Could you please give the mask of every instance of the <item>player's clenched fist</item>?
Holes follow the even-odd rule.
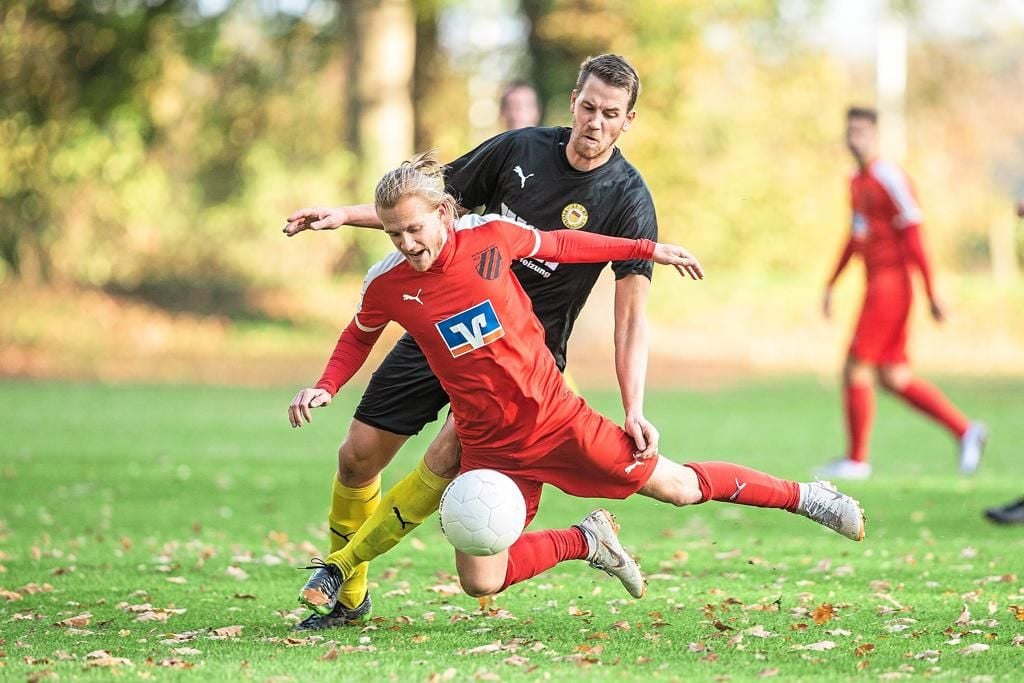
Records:
[[[652,257],[655,263],[674,266],[680,274],[684,276],[688,275],[693,279],[703,279],[703,270],[697,259],[684,248],[676,245],[657,243]]]
[[[331,403],[332,397],[330,393],[324,389],[318,388],[305,388],[298,393],[291,403],[288,410],[289,420],[292,427],[301,427],[303,421],[310,423],[312,418],[311,408],[325,407]]]

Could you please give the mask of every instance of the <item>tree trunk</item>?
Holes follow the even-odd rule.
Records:
[[[413,150],[414,121],[412,95],[412,77],[415,58],[415,14],[410,0],[357,0],[353,3],[354,19],[354,39],[356,43],[355,76],[355,111],[357,140],[362,160],[362,180],[372,189],[380,175],[410,156]]]

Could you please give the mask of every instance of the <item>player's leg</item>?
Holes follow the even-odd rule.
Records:
[[[853,540],[861,540],[864,536],[864,514],[857,501],[839,492],[826,482],[801,483],[780,479],[758,470],[722,461],[693,462],[683,465],[659,456],[652,475],[637,493],[678,506],[704,503],[710,500],[766,508],[776,508],[805,516]]]
[[[959,444],[959,462],[961,471],[966,474],[972,473],[977,469],[987,436],[987,428],[979,422],[972,422],[935,386],[925,380],[915,377],[906,362],[886,365],[879,368],[879,381],[884,388],[908,404],[946,428]]]
[[[578,524],[567,528],[524,532],[509,549],[493,556],[478,557],[459,552],[455,553],[461,586],[471,596],[480,597],[497,594],[516,584],[538,575],[560,563],[571,560],[586,560],[592,566],[624,579],[623,583],[634,597],[642,597],[645,585],[637,564],[623,549],[617,538],[618,526],[613,516],[605,510],[598,509],[588,515]],[[528,480],[512,475],[524,496],[527,510],[527,526],[536,514],[542,486],[539,482]]]
[[[847,449],[844,457],[828,463],[814,472],[818,476],[827,478],[848,479],[867,479],[871,473],[871,467],[868,461],[870,436],[875,409],[875,393],[873,381],[873,365],[859,360],[851,354],[846,361],[843,372],[843,414],[847,437]]]
[[[329,519],[331,542],[329,560],[343,550],[380,507],[379,473],[391,460],[405,441],[435,419],[448,400],[417,345],[406,335],[398,342],[373,375],[358,407],[348,436],[339,451],[339,462]],[[367,615],[371,605],[366,588],[366,563],[354,563],[343,576],[338,565],[328,562],[329,566],[318,569],[303,589],[300,599],[314,609],[314,616],[300,624],[301,629],[318,629],[342,624]],[[340,591],[331,590],[339,578],[345,585]],[[442,441],[434,450],[453,450]],[[442,466],[435,463],[440,475],[447,474]],[[389,507],[380,514],[393,514]],[[432,490],[426,495],[437,497]]]
[[[815,476],[833,479],[867,479],[871,473],[871,466],[868,461],[870,437],[875,408],[873,376],[875,368],[894,347],[902,348],[905,338],[906,321],[910,308],[908,279],[903,273],[884,274],[870,278],[843,370],[843,414],[847,435],[847,450],[844,456],[814,471]]]
[[[349,577],[361,566],[393,548],[409,533],[438,509],[441,495],[459,470],[459,446],[453,420],[450,416],[422,459],[412,471],[385,494],[382,503],[358,530],[347,545],[327,558],[327,562],[336,565],[345,577]]]

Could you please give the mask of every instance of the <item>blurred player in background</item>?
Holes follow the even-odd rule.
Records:
[[[989,508],[985,512],[985,516],[992,521],[1001,524],[1024,524],[1024,496],[1014,502],[998,507]],[[1019,219],[1024,219],[1024,194],[1018,200],[1015,207],[1016,214]]]
[[[643,178],[614,145],[632,124],[641,81],[632,66],[619,55],[606,54],[584,60],[569,99],[572,127],[532,127],[509,131],[488,140],[444,167],[447,188],[464,208],[484,206],[486,212],[545,230],[563,228],[636,239],[657,239],[657,222],[653,201]],[[358,570],[348,575],[334,612],[325,616],[313,614],[298,627],[302,630],[327,628],[365,619],[371,607],[366,578],[367,562],[390,549],[437,509],[441,493],[458,470],[459,446],[450,417],[413,472],[381,497],[380,474],[408,438],[436,419],[449,400],[415,341],[405,334],[373,374],[339,451],[329,516],[331,554],[342,552],[345,562],[362,562]],[[657,454],[659,432],[642,414],[648,351],[646,305],[652,269],[650,260],[630,259],[611,263],[615,274],[614,323],[615,368],[625,416],[624,429],[644,457]],[[568,340],[579,312],[606,264],[561,264],[549,259],[525,258],[510,264],[545,331],[546,345],[559,369],[565,368]],[[284,231],[288,235],[349,225],[382,228],[373,203],[344,207],[303,209],[289,216]]]
[[[533,86],[524,81],[513,81],[504,89],[500,102],[500,116],[505,130],[515,130],[539,125],[541,117],[538,95]]]
[[[823,315],[831,316],[832,287],[853,255],[858,253],[864,261],[867,284],[861,311],[853,336],[843,374],[845,418],[848,434],[847,454],[817,470],[819,476],[844,479],[864,479],[870,476],[871,466],[868,460],[869,440],[874,410],[873,374],[882,387],[946,428],[959,444],[959,470],[968,475],[977,469],[988,432],[982,423],[969,421],[936,387],[913,375],[906,354],[907,329],[912,299],[911,270],[918,270],[928,297],[932,317],[941,323],[945,312],[933,288],[931,268],[920,238],[921,212],[907,176],[894,164],[878,159],[878,131],[876,110],[854,106],[847,111],[846,143],[859,168],[851,180],[852,223],[850,236],[824,292]]]

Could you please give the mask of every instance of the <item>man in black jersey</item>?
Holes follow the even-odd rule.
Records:
[[[623,57],[608,54],[584,60],[570,100],[572,127],[525,128],[500,134],[450,163],[446,169],[447,189],[466,207],[484,206],[486,211],[545,230],[568,228],[629,238],[657,240],[657,222],[651,194],[639,173],[613,144],[632,125],[640,85],[638,75]],[[391,548],[437,508],[442,491],[458,470],[458,444],[450,416],[415,470],[380,499],[380,474],[406,440],[435,419],[448,400],[415,342],[405,334],[373,375],[339,451],[338,475],[334,479],[330,524],[332,553],[342,550],[356,571],[345,577],[339,600],[331,613],[310,615],[298,628],[319,629],[361,620],[370,612],[370,599],[366,587],[367,562]],[[615,365],[625,416],[624,430],[634,439],[640,458],[657,454],[659,433],[642,415],[647,356],[647,324],[645,306],[653,267],[649,260],[615,262]],[[560,370],[565,368],[567,344],[574,322],[605,264],[561,264],[525,258],[512,266],[546,332],[546,343]],[[333,229],[345,225],[382,228],[372,204],[325,209],[303,209],[290,216],[283,232],[291,236],[305,230]],[[326,580],[334,575],[321,569]]]

